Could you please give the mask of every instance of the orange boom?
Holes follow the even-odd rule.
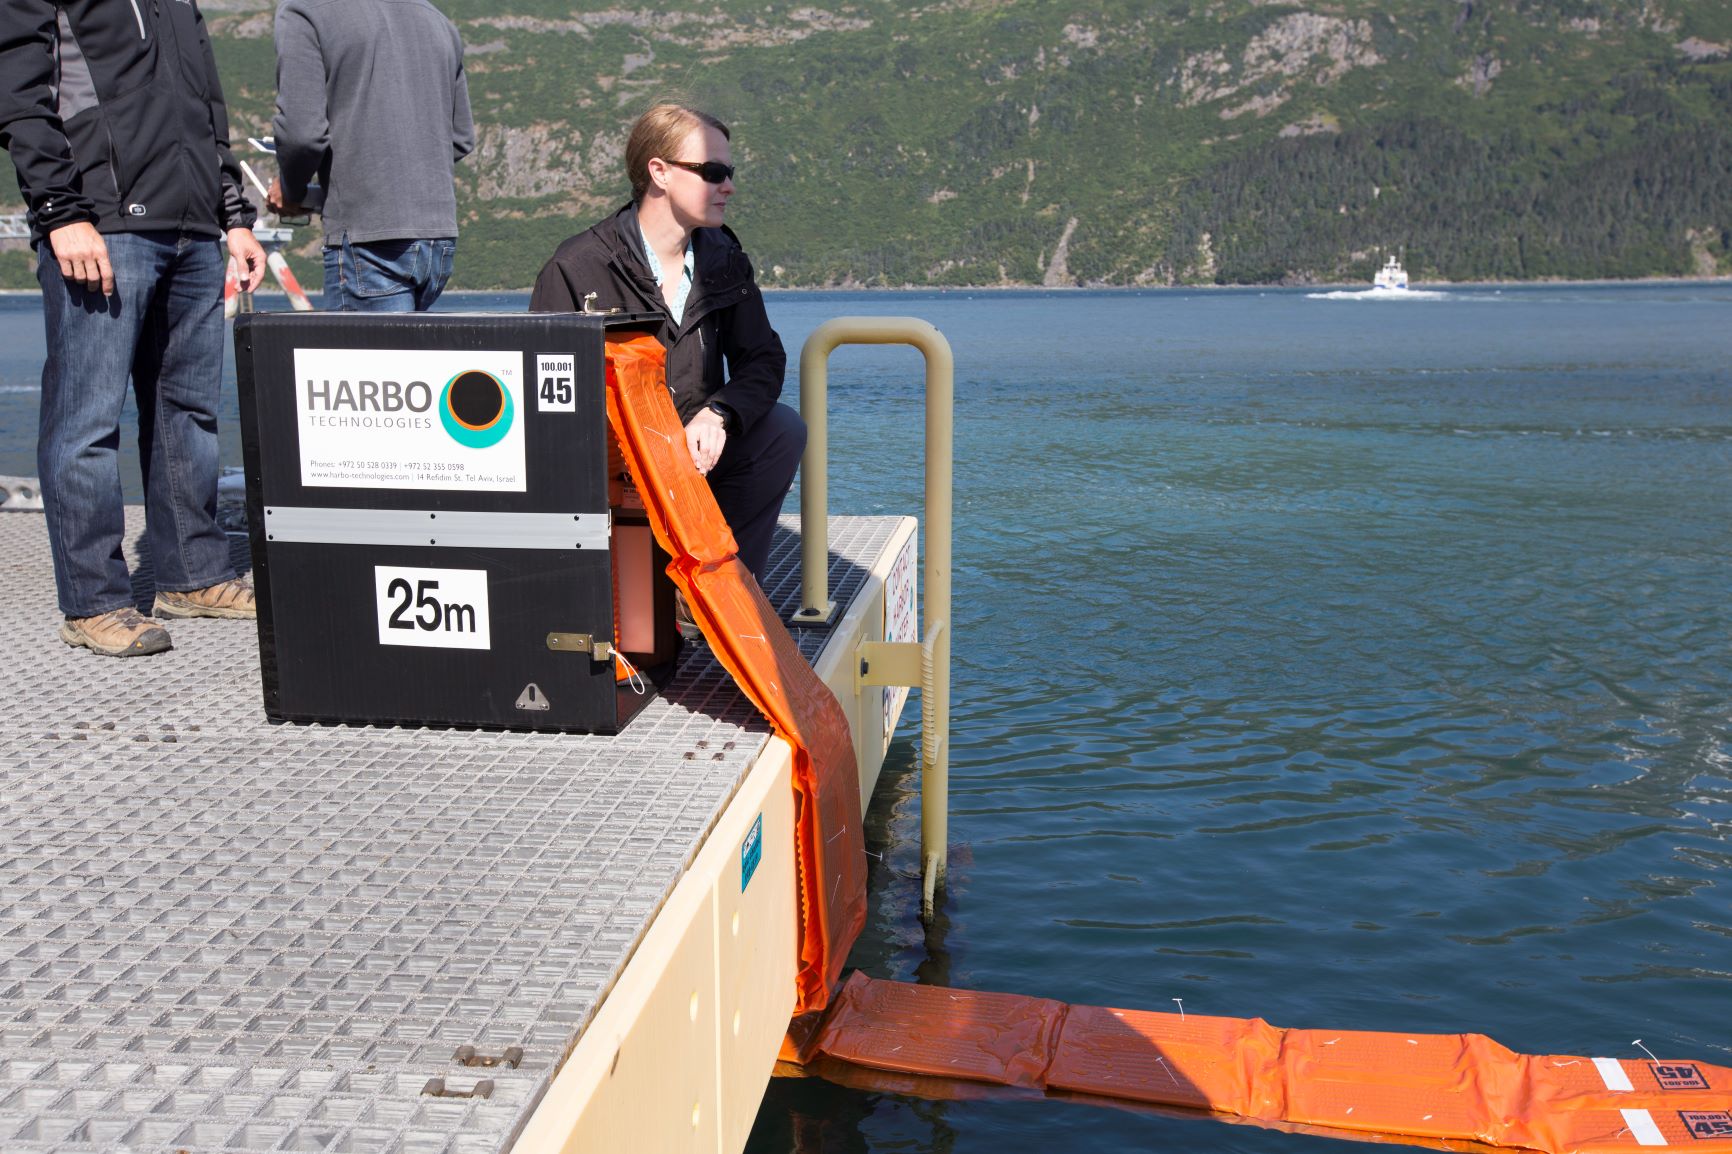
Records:
[[[737,558],[735,542],[705,481],[691,462],[682,426],[664,385],[665,352],[653,337],[617,335],[607,337],[607,404],[610,423],[659,544],[672,558],[667,572],[684,595],[718,660],[792,748],[801,937],[796,1010],[809,1011],[825,1007],[865,918],[865,861],[857,772],[850,728],[838,702],[801,654],[749,571]]]
[[[1260,1020],[1074,1006],[1044,999],[873,980],[852,974],[822,1025],[800,1051],[807,1070],[845,1083],[940,1097],[964,1095],[970,1082],[1111,1103],[1179,1107],[1344,1137],[1462,1148],[1460,1142],[1561,1154],[1602,1154],[1675,1146],[1699,1154],[1732,1152],[1732,1070],[1693,1062],[1520,1055],[1479,1034],[1440,1035],[1282,1029]],[[873,1073],[915,1075],[913,1080],[874,1079]]]

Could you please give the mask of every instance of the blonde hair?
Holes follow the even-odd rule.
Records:
[[[662,103],[653,107],[638,117],[631,129],[625,151],[625,164],[634,202],[641,202],[648,188],[650,180],[647,164],[653,158],[673,160],[686,159],[672,155],[692,129],[702,126],[717,129],[726,139],[732,139],[728,127],[716,117],[677,103]]]

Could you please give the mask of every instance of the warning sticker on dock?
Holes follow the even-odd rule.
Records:
[[[761,813],[756,819],[741,847],[741,893],[745,892],[759,864],[762,854],[762,826],[763,818]]]
[[[919,642],[917,621],[915,537],[911,534],[891,567],[885,581],[883,640],[887,642]],[[887,687],[882,690],[884,738],[887,743],[893,734],[897,718],[908,695],[908,687]]]
[[[525,492],[527,488],[522,413],[524,404],[522,354],[510,351],[333,349],[295,349],[295,387],[302,484],[311,487]]]

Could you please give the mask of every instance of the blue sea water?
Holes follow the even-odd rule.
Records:
[[[919,925],[917,710],[910,710],[872,810],[871,919],[851,961],[873,975],[1127,1007],[1263,1017],[1279,1026],[1485,1033],[1522,1052],[1679,1057],[1732,1066],[1732,285],[1452,288],[1433,300],[1320,299],[1299,291],[774,295],[769,307],[792,353],[822,320],[845,314],[919,315],[947,334],[958,366],[951,879],[938,924]],[[804,1081],[776,1081],[757,1120],[752,1151],[1337,1150],[1348,1143],[1208,1121],[1039,1101],[927,1102]],[[911,349],[844,348],[831,359],[831,507],[843,513],[920,511],[921,358]],[[41,323],[33,300],[0,300],[0,473],[30,473]],[[447,299],[446,307],[522,308],[522,297]]]

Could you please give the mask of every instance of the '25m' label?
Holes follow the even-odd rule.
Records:
[[[490,624],[486,570],[416,568],[375,566],[375,586],[379,639],[381,645],[475,649],[490,649]]]

